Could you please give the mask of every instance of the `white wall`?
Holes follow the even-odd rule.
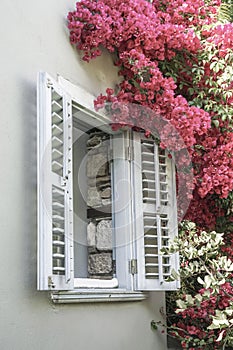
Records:
[[[116,71],[112,66],[110,58],[105,57],[89,65],[82,62],[69,43],[65,19],[67,12],[74,9],[75,2],[70,0],[29,0],[1,0],[0,5],[1,18],[0,25],[1,64],[0,103],[1,132],[0,139],[0,157],[1,161],[0,178],[0,224],[1,243],[0,248],[0,350],[62,350],[67,349],[92,350],[165,350],[164,337],[158,332],[150,331],[150,320],[160,318],[159,310],[164,300],[162,293],[153,293],[147,301],[122,303],[61,305],[56,306],[50,302],[47,293],[36,292],[36,75],[39,70],[47,71],[54,76],[58,73],[96,94],[117,80]]]

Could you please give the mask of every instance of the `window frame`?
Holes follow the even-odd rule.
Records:
[[[38,238],[38,290],[51,290],[51,298],[54,303],[96,302],[111,301],[120,301],[143,300],[147,296],[146,292],[139,288],[139,282],[140,278],[134,265],[137,260],[137,245],[135,233],[132,225],[129,225],[129,215],[133,221],[135,215],[134,208],[134,201],[126,210],[115,216],[116,221],[124,224],[120,226],[128,225],[127,236],[122,228],[121,234],[116,235],[117,256],[116,260],[120,262],[116,264],[116,271],[117,281],[114,277],[109,284],[104,282],[101,286],[101,281],[95,281],[94,285],[91,280],[74,278],[73,271],[70,279],[74,281],[69,285],[67,289],[58,288],[54,288],[52,278],[50,288],[45,288],[45,282],[41,282],[41,274],[45,273],[46,268],[45,263],[40,261],[43,259],[43,249],[48,244],[46,239],[41,243],[41,226],[43,228],[43,214],[41,218],[41,176],[40,172],[41,166],[41,153],[45,151],[41,145],[50,135],[44,136],[47,132],[41,120],[41,114],[45,119],[47,114],[51,113],[50,109],[43,100],[48,100],[45,90],[41,85],[48,86],[49,89],[53,83],[55,87],[61,93],[65,102],[65,112],[73,119],[72,110],[72,104],[89,116],[89,125],[93,127],[101,127],[101,129],[112,135],[117,134],[115,139],[113,135],[113,158],[118,160],[118,164],[116,172],[114,176],[119,178],[123,173],[125,178],[131,179],[132,174],[134,174],[132,159],[126,159],[125,150],[133,146],[132,136],[132,132],[126,131],[118,133],[114,133],[110,127],[111,122],[109,117],[94,110],[93,103],[95,97],[79,86],[75,85],[58,75],[57,82],[46,73],[40,71],[38,79],[38,174],[38,205],[39,209],[38,222],[39,231]],[[120,195],[133,199],[134,195],[130,185],[120,189]],[[69,120],[66,133],[69,133],[69,128],[72,127]],[[173,220],[176,225],[175,215],[173,211]],[[176,255],[176,268],[178,265],[178,258]],[[168,290],[171,288],[162,288],[157,290]],[[113,213],[116,209],[113,202]],[[73,251],[72,243],[69,250]],[[74,258],[71,252],[71,261]],[[179,288],[178,283],[175,288]]]

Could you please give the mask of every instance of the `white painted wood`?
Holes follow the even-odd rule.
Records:
[[[97,127],[108,133],[113,133],[111,126],[111,118],[105,114],[104,108],[100,113],[96,111],[94,107],[94,101],[96,97],[85,90],[80,86],[74,84],[68,80],[58,75],[58,81],[61,86],[67,91],[72,98],[74,106],[76,110],[73,114],[73,117],[76,121],[86,123],[90,127]]]
[[[113,154],[113,176],[112,180],[113,196],[113,201],[112,205],[113,209],[113,213],[114,241],[116,258],[116,276],[117,276],[120,288],[125,288],[129,290],[133,290],[134,278],[129,272],[129,263],[133,256],[133,228],[132,205],[133,188],[130,179],[130,161],[126,159],[126,150],[130,144],[130,132],[125,132],[118,135],[114,135],[112,140]]]
[[[38,76],[38,180],[38,290],[67,290],[73,288],[73,244],[72,203],[72,128],[71,99],[55,81],[46,73],[41,72]]]
[[[101,290],[93,289],[80,290],[82,289],[72,291],[62,292],[52,292],[51,297],[52,301],[56,304],[86,303],[107,302],[121,302],[136,301],[140,301],[145,300],[147,297],[146,293],[125,290],[116,288],[118,289],[106,289]]]
[[[95,97],[80,86],[74,84],[70,81],[59,75],[57,77],[59,85],[63,87],[64,90],[70,94],[71,98],[75,101],[80,105],[88,109],[89,110],[94,112],[94,102],[93,102]]]
[[[117,288],[118,286],[118,282],[117,278],[113,278],[109,280],[98,279],[84,278],[75,278],[74,281],[74,287],[75,289],[79,288],[83,288],[90,289],[88,288],[106,289]]]
[[[133,132],[133,139],[131,140],[132,133],[126,131],[113,135],[112,145],[113,151],[112,179],[113,187],[113,201],[114,253],[116,261],[116,278],[110,280],[100,280],[81,278],[74,280],[73,271],[73,248],[72,159],[72,121],[75,117],[77,122],[86,123],[89,127],[96,126],[111,131],[108,118],[95,112],[92,106],[94,97],[59,76],[59,84],[45,73],[40,73],[38,82],[38,131],[38,199],[39,203],[38,236],[38,289],[70,290],[74,288],[124,288],[128,290],[161,290],[174,289],[178,286],[164,281],[164,264],[161,256],[157,252],[157,263],[151,263],[145,259],[145,235],[149,240],[151,235],[146,233],[143,216],[153,216],[155,220],[157,229],[157,251],[159,252],[167,238],[162,238],[162,219],[164,214],[168,219],[170,232],[176,233],[175,186],[174,169],[169,162],[166,164],[168,188],[159,189],[160,173],[164,171],[164,166],[158,163],[158,147],[154,144],[154,159],[148,155],[142,166],[141,141],[141,135]],[[155,173],[155,177],[145,189],[148,193],[148,198],[143,194],[142,179],[142,169],[145,165],[149,173]],[[133,275],[130,271],[130,261],[136,258],[138,265],[138,273]],[[158,276],[151,276],[150,268],[155,268],[158,264]],[[168,196],[169,206],[164,205],[163,195]],[[128,149],[134,150],[134,156],[128,157]],[[168,261],[177,266],[177,259],[172,259]],[[52,189],[59,192],[59,195],[52,195]],[[64,240],[60,241],[59,237],[63,237],[64,232]],[[55,210],[55,215],[51,210]]]
[[[160,156],[160,151],[157,145],[153,141],[145,139],[146,153],[142,157],[142,144],[143,136],[138,133],[134,133],[133,137],[134,157],[134,163],[132,167],[132,175],[135,192],[134,201],[135,223],[135,236],[137,257],[138,269],[136,290],[172,290],[178,288],[178,283],[164,281],[169,274],[172,268],[178,269],[179,259],[178,255],[164,258],[160,253],[161,248],[168,243],[169,238],[173,238],[177,233],[177,218],[175,187],[175,169],[167,155]],[[148,182],[150,191],[146,189],[149,194],[145,196],[145,188],[142,184]],[[151,142],[153,142],[153,147],[151,146]],[[164,184],[162,182],[166,183],[166,189]],[[154,200],[151,195],[155,196]]]

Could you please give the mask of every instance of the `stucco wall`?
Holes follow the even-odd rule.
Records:
[[[74,9],[75,1],[63,0],[36,1],[32,0],[1,0],[0,5],[1,20],[0,25],[1,64],[0,101],[1,134],[0,139],[0,157],[1,161],[0,180],[1,195],[0,206],[1,225],[0,264],[0,350],[60,350],[69,349],[92,350],[165,350],[164,336],[150,330],[150,320],[160,318],[159,311],[164,299],[162,293],[152,293],[147,301],[139,302],[99,304],[54,305],[49,301],[47,293],[36,291],[36,75],[39,70],[47,71],[54,76],[58,73],[74,82],[78,83],[91,92],[97,94],[107,85],[117,80],[116,72],[109,58],[104,57],[89,65],[81,62],[77,54],[70,46],[66,29],[65,18],[68,11]]]

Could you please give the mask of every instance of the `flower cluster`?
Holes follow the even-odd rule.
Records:
[[[215,201],[209,196],[204,197],[206,198],[202,198],[198,195],[197,191],[195,191],[189,208],[187,212],[185,217],[187,220],[191,220],[198,224],[201,228],[211,229],[215,228],[217,220],[217,218],[222,216],[224,215],[224,211],[217,207]]]
[[[173,325],[173,329],[172,333],[182,339],[181,344],[184,349],[202,350],[204,345],[206,350],[219,349],[219,343],[222,344],[221,339],[227,334],[227,330],[223,328],[212,328],[211,326],[213,319],[216,319],[222,310],[232,307],[233,301],[233,287],[231,283],[227,282],[220,286],[218,295],[214,294],[212,289],[201,288],[196,296],[195,304],[192,297],[183,296],[183,301],[185,305],[185,309],[178,309],[177,314],[180,319],[177,323]]]
[[[180,275],[182,279],[182,288],[177,293],[176,308],[176,320],[170,324],[169,331],[170,335],[179,338],[184,349],[209,350],[222,348],[223,344],[232,345],[232,341],[231,337],[232,329],[233,286],[232,281],[233,263],[229,256],[224,250],[226,237],[222,234],[216,233],[215,231],[207,232],[200,230],[193,222],[184,221],[180,226],[180,233],[179,237],[175,238],[169,249],[163,249],[163,253],[167,254],[179,251],[181,256],[181,264]]]
[[[233,261],[233,232],[229,232],[225,238],[225,242],[224,246],[221,247],[221,251],[225,254]],[[232,217],[231,219],[233,219]]]
[[[220,0],[175,0],[169,1],[154,0],[150,1],[142,0],[82,0],[77,2],[75,11],[68,13],[68,25],[71,43],[83,53],[83,60],[88,61],[101,55],[103,47],[111,53],[120,76],[119,83],[114,89],[107,88],[105,95],[99,95],[94,103],[96,109],[105,108],[111,117],[113,129],[128,127],[134,130],[144,130],[146,136],[153,134],[160,142],[160,146],[174,152],[174,156],[177,168],[178,202],[178,209],[180,220],[184,217],[197,223],[199,227],[208,231],[217,228],[228,233],[225,246],[219,243],[215,254],[219,259],[223,254],[233,260],[232,246],[233,224],[233,205],[228,203],[233,201],[233,162],[232,158],[233,140],[232,122],[233,118],[233,83],[232,79],[233,47],[233,24],[220,25],[216,22]],[[187,280],[183,287],[184,292],[177,315],[181,319],[173,325],[174,335],[181,339],[183,348],[193,349],[218,349],[223,338],[228,339],[229,331],[226,325],[230,316],[229,307],[233,306],[233,286],[227,279],[220,284],[216,296],[216,286],[203,281],[204,289],[192,284],[192,296],[187,297]],[[184,270],[190,271],[190,261],[186,260],[182,262]],[[225,326],[221,326],[221,316],[226,320]],[[219,277],[219,271],[215,270],[213,274]],[[191,266],[195,266],[196,262],[191,260]]]
[[[224,132],[217,128],[212,128],[201,142],[201,147],[194,152],[193,157],[193,161],[199,166],[196,168],[197,190],[199,194],[203,199],[208,194],[212,194],[214,193],[223,198],[226,198],[233,189],[233,161],[232,157],[233,141],[233,135],[232,128],[224,122]]]
[[[212,23],[212,21],[216,18],[216,14],[221,1],[217,0],[215,1],[211,1],[207,3],[202,0],[192,1],[194,0],[188,0],[184,1],[180,0],[173,0],[172,2],[166,3],[158,0],[154,0],[153,2],[155,6],[157,11],[161,11],[163,14],[165,10],[168,19],[175,24],[182,24],[188,26],[200,26],[206,24]]]
[[[164,12],[156,11],[155,5],[143,0],[132,1],[123,2],[119,0],[105,0],[94,2],[88,0],[84,0],[76,3],[76,11],[68,13],[68,27],[70,31],[70,38],[72,43],[76,45],[78,49],[84,51],[84,60],[89,60],[101,54],[100,45],[105,46],[111,53],[117,49],[119,53],[131,50],[133,48],[138,48],[144,52],[147,57],[160,60],[175,56],[175,50],[184,49],[190,50],[195,52],[200,46],[199,41],[192,30],[187,31],[183,23],[179,24],[173,24],[170,17]]]
[[[87,0],[76,3],[76,11],[68,13],[68,25],[70,32],[70,40],[78,49],[84,52],[83,59],[88,61],[101,54],[101,47],[105,47],[109,51],[115,53],[115,63],[119,68],[119,74],[123,79],[115,91],[107,91],[106,96],[100,95],[95,102],[95,108],[101,108],[108,102],[108,112],[110,109],[113,122],[115,128],[125,125],[133,127],[137,126],[151,132],[158,129],[158,118],[165,119],[170,122],[165,125],[161,122],[160,131],[161,146],[170,150],[180,151],[184,147],[189,148],[189,153],[193,154],[193,146],[200,143],[202,136],[206,134],[210,128],[211,117],[214,113],[209,113],[207,109],[198,107],[198,102],[190,106],[187,97],[187,83],[195,85],[193,77],[193,65],[198,63],[198,53],[206,46],[193,29],[214,22],[220,1],[216,0],[211,1],[207,4],[202,0],[195,1],[190,0],[186,1],[175,0],[170,3],[158,1],[149,2],[141,0],[123,2],[119,0],[105,0],[94,2]],[[232,188],[232,180],[231,173],[232,163],[228,156],[228,148],[232,145],[222,145],[218,141],[217,149],[205,153],[203,161],[198,158],[198,164],[203,163],[203,169],[197,173],[196,185],[199,196],[204,197],[210,193],[216,193],[225,198]],[[232,35],[231,25],[217,26],[213,30],[206,29],[201,31],[206,43],[210,42],[214,50],[219,47],[219,52],[226,52],[231,45]],[[183,62],[191,72],[187,72],[178,65],[178,76],[179,90],[184,96],[177,94],[177,87],[172,74],[166,78],[166,64],[164,70],[160,62],[169,62],[176,67],[176,61],[183,57]],[[206,62],[203,69],[205,73],[197,84],[197,91],[209,84],[206,80],[206,73],[211,74],[210,64]],[[133,111],[128,107],[127,103],[143,106],[147,110]],[[176,128],[176,136],[171,137],[173,128]],[[180,91],[182,78],[185,83]],[[182,140],[181,144],[177,139],[177,134]],[[194,151],[193,164],[197,157]],[[198,97],[192,93],[189,98]],[[215,163],[210,162],[215,158]]]
[[[231,325],[229,321],[231,318],[231,314],[230,310],[233,304],[233,287],[231,282],[225,282],[219,287],[218,294],[213,292],[212,288],[201,288],[194,298],[189,295],[183,295],[181,300],[178,301],[178,305],[182,305],[184,309],[177,309],[177,314],[180,319],[176,324],[173,324],[171,334],[176,336],[183,340],[181,342],[183,348],[186,349],[202,350],[204,345],[206,350],[219,349],[222,344],[222,339],[227,336],[227,334],[231,329]],[[228,317],[224,314],[224,310],[229,310]],[[218,323],[220,327],[216,327]]]
[[[223,25],[218,25],[210,30],[203,30],[202,33],[207,39],[206,38],[207,43],[214,43],[215,47],[219,48],[217,54],[219,58],[227,56],[226,55],[231,48],[232,51],[233,45],[233,25],[232,23],[228,23]]]

